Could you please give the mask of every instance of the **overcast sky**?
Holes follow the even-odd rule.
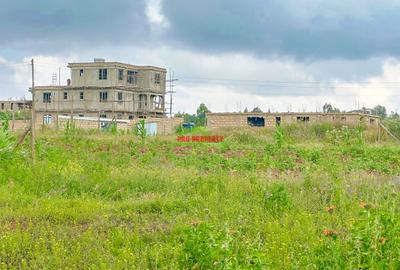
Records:
[[[400,111],[400,30],[400,0],[286,0],[249,0],[245,1],[211,0],[194,1],[190,0],[67,0],[0,0],[0,99],[28,97],[27,89],[30,85],[29,60],[34,57],[37,64],[36,83],[40,85],[52,84],[52,74],[61,67],[61,79],[64,83],[70,74],[65,64],[74,61],[92,61],[95,57],[141,65],[154,65],[172,69],[177,79],[174,111],[194,112],[200,102],[206,103],[212,111],[236,111],[257,106],[266,111],[317,111],[327,102],[346,110],[364,106],[384,105],[391,111]]]

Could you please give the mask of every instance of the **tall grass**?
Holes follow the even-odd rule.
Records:
[[[215,135],[226,135],[226,140],[221,144],[197,143],[177,143],[174,137],[146,137],[146,144],[132,134],[74,130],[73,137],[62,132],[48,131],[38,137],[36,166],[32,167],[28,156],[13,152],[0,166],[0,268],[13,269],[254,269],[397,269],[400,265],[400,238],[398,231],[400,224],[400,147],[388,142],[379,145],[364,139],[365,131],[349,130],[332,127],[309,127],[315,130],[313,135],[307,135],[306,131],[284,126],[277,130],[248,130],[222,131]],[[331,140],[327,131],[338,133]],[[200,131],[210,135],[214,132]]]

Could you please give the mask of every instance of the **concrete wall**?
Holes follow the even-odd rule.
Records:
[[[10,120],[9,123],[9,127],[11,131],[22,131],[30,127],[30,120]],[[3,123],[1,120],[0,122],[0,127],[4,126],[3,125]]]
[[[281,124],[306,123],[321,123],[325,122],[344,125],[356,125],[361,122],[368,126],[378,127],[379,117],[361,114],[343,113],[210,113],[206,114],[207,122],[207,126],[211,128],[230,127],[246,127],[250,126],[248,123],[248,117],[263,117],[265,122],[265,127],[274,127],[276,124],[277,117],[281,117]],[[305,118],[309,120],[305,122],[298,120],[299,116],[302,120]]]
[[[177,126],[183,124],[183,118],[146,118],[144,123],[155,123],[157,126],[157,134],[162,135],[173,134]],[[39,129],[43,127],[53,129],[57,128],[63,129],[66,125],[71,119],[69,116],[65,116],[61,115],[58,118],[56,114],[51,114],[51,122],[49,120],[46,124],[43,118],[50,114],[44,113],[38,113],[36,116],[36,128]],[[112,118],[100,118],[100,123],[98,117],[94,116],[88,116],[82,117],[74,116],[73,121],[75,126],[79,128],[88,129],[100,129],[103,123],[108,123],[112,122]],[[140,119],[136,119],[130,120],[117,119],[116,121],[118,129],[129,130],[133,130],[134,126],[138,123]]]

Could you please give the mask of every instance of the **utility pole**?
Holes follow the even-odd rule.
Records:
[[[173,94],[176,93],[173,89],[174,85],[175,87],[174,82],[177,81],[178,81],[178,79],[174,79],[174,75],[172,73],[170,68],[169,71],[169,80],[165,81],[169,83],[169,91],[168,91],[165,93],[170,94],[170,99],[169,108],[169,114],[170,118],[172,118],[173,106]]]
[[[70,123],[72,127],[73,121],[74,108],[73,97],[73,91],[70,91],[70,96],[71,100],[70,105],[71,103],[70,112]]]
[[[32,75],[32,85],[31,89],[32,99],[32,103],[31,114],[32,112],[31,119],[31,146],[32,156],[32,160],[33,166],[35,163],[35,145],[36,133],[35,126],[36,122],[35,107],[35,91],[34,86],[35,88],[34,77],[34,60],[33,57],[31,61]]]

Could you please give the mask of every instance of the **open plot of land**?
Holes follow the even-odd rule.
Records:
[[[69,269],[252,269],[278,268],[283,269],[351,268],[400,269],[400,147],[388,142],[379,144],[371,143],[358,133],[346,130],[337,130],[318,139],[301,138],[293,128],[282,133],[239,131],[228,133],[223,143],[177,143],[175,137],[149,138],[144,142],[131,135],[114,135],[77,131],[72,134],[48,132],[40,135],[37,146],[37,160],[33,169],[26,143],[15,152],[0,151],[0,268]]]

